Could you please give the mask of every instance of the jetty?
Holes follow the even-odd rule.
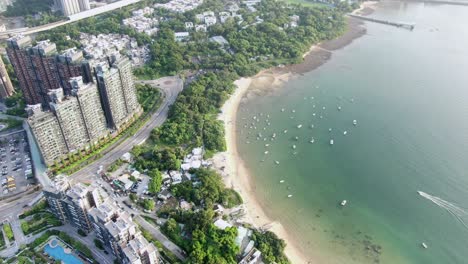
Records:
[[[413,30],[415,26],[415,24],[402,22],[395,22],[381,19],[371,18],[369,17],[352,14],[348,14],[348,16],[362,20],[367,21],[383,24],[394,26],[401,28],[404,28],[409,30]]]

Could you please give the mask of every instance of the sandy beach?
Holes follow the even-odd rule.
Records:
[[[226,152],[216,154],[213,158],[214,168],[223,176],[226,186],[234,189],[243,197],[245,216],[241,221],[251,224],[258,228],[263,227],[273,232],[286,241],[287,245],[285,253],[292,263],[318,263],[318,261],[308,258],[301,252],[297,248],[294,244],[294,240],[288,234],[284,227],[278,222],[268,217],[257,200],[254,191],[252,187],[250,175],[237,151],[236,140],[236,129],[237,111],[242,102],[263,94],[273,92],[277,89],[281,88],[283,84],[292,78],[313,70],[319,67],[325,63],[331,58],[333,50],[339,49],[349,44],[355,39],[367,33],[361,21],[353,18],[348,18],[348,29],[342,36],[336,39],[312,46],[310,50],[304,55],[304,60],[301,64],[290,65],[268,69],[261,72],[254,77],[238,79],[235,83],[237,87],[234,93],[225,103],[218,118],[224,122],[227,148]],[[374,8],[374,2],[365,2],[357,12],[368,12]]]

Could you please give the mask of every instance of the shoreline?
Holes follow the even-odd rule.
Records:
[[[265,212],[256,197],[252,186],[251,177],[244,163],[237,150],[237,144],[236,125],[238,109],[244,101],[263,93],[271,92],[282,87],[284,83],[293,78],[316,69],[327,62],[332,57],[332,52],[348,45],[354,40],[367,33],[361,20],[347,17],[348,23],[346,32],[341,36],[333,40],[314,45],[304,55],[304,61],[299,64],[289,65],[282,67],[276,67],[264,70],[252,77],[238,79],[234,83],[237,87],[235,91],[224,104],[218,117],[224,123],[227,151],[218,153],[212,158],[213,168],[220,173],[226,186],[235,190],[241,195],[244,203],[240,206],[245,210],[245,215],[241,221],[252,225],[256,228],[266,227],[286,242],[285,254],[292,263],[320,263],[315,259],[311,259],[298,249],[294,241],[280,222],[270,218]],[[366,15],[371,14],[376,2],[364,2],[359,9],[352,12]]]

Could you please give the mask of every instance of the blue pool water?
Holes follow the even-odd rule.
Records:
[[[54,259],[62,261],[66,264],[83,264],[83,262],[78,259],[78,258],[71,254],[67,254],[65,253],[63,248],[59,245],[53,248],[48,244],[44,247],[44,252],[53,257]]]

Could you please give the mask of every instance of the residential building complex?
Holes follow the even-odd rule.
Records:
[[[128,264],[144,263],[145,264],[154,264],[158,263],[158,253],[157,248],[146,240],[133,222],[131,216],[127,213],[121,210],[109,199],[107,202],[90,210],[89,214],[98,239],[101,240],[106,247],[111,249],[113,254],[118,258],[121,263]]]
[[[89,0],[55,0],[55,6],[57,6],[62,12],[64,16],[68,16],[85,11],[90,9],[90,4]]]
[[[48,40],[39,42],[34,47],[30,38],[26,36],[19,36],[8,39],[7,52],[19,81],[20,86],[27,104],[29,116],[28,120],[40,149],[45,163],[50,165],[66,157],[65,155],[86,149],[111,133],[121,128],[142,111],[137,99],[136,89],[133,78],[131,62],[124,57],[120,58],[114,55],[105,62],[100,62],[94,71],[94,77],[89,62],[84,60],[83,53],[75,48],[67,50],[61,54],[57,54],[56,45]],[[5,95],[11,94],[10,89],[5,89]],[[2,72],[0,63],[0,76]],[[3,95],[0,88],[0,95]]]
[[[10,96],[13,95],[14,91],[14,88],[11,82],[10,78],[8,74],[4,63],[2,59],[0,57],[0,98],[5,98]]]
[[[44,189],[44,194],[49,204],[51,210],[62,222],[69,223],[75,227],[86,232],[95,231],[96,238],[102,242],[105,247],[118,259],[120,263],[129,264],[155,264],[159,263],[159,254],[157,248],[151,243],[144,238],[129,214],[123,211],[118,207],[116,202],[109,197],[101,188],[95,185],[86,186],[80,183],[71,187],[65,176],[59,175],[55,180],[51,186]]]
[[[50,165],[64,157],[64,155],[89,147],[108,134],[106,126],[104,113],[101,106],[97,87],[92,83],[84,84],[81,77],[75,77],[70,80],[73,90],[72,95],[66,96],[61,88],[49,91],[50,101],[50,111],[42,111],[40,105],[28,106],[28,122],[32,129],[33,133],[41,151],[45,164]]]
[[[86,186],[80,183],[76,184],[71,187],[65,176],[59,176],[59,178],[55,181],[53,186],[44,188],[44,193],[52,212],[55,215],[63,222],[69,223],[75,227],[85,232],[90,232],[93,228],[91,221],[90,221],[88,212],[93,208],[102,204],[108,199],[108,195],[99,187],[95,185]]]
[[[31,38],[27,36],[18,35],[7,40],[7,53],[18,79],[20,88],[23,92],[26,103],[32,105],[41,103],[44,108],[48,108],[50,102],[48,94],[51,91],[63,87],[66,95],[70,94],[71,90],[68,82],[70,77],[83,76],[86,82],[92,81],[90,68],[86,61],[84,61],[81,51],[69,50],[63,54],[57,55],[56,45],[48,40],[44,41],[40,41],[33,48]]]

